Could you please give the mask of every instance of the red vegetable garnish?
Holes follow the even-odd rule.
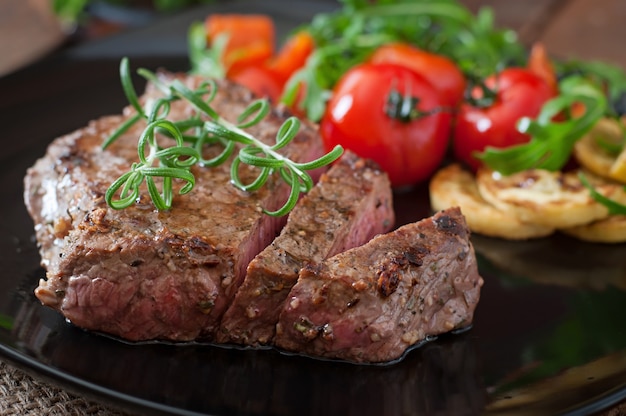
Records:
[[[227,71],[227,76],[230,77],[244,69],[251,66],[263,66],[274,55],[275,33],[273,20],[269,16],[263,15],[223,14],[210,14],[205,21],[205,26],[208,45],[212,45],[213,41],[220,35],[228,35],[228,41],[223,52],[222,61]]]
[[[412,46],[408,44],[398,43],[391,43],[383,46],[377,49],[368,61],[371,63],[392,63],[404,66],[418,73],[428,80],[444,97],[448,106],[455,107],[462,101],[466,85],[464,76],[455,63],[446,57],[425,51]]]
[[[544,103],[555,96],[555,90],[543,78],[527,69],[523,68],[508,68],[484,81],[488,91],[492,91],[494,95],[490,103],[479,105],[468,103],[462,104],[457,115],[454,129],[453,140],[454,153],[457,159],[476,169],[481,162],[475,158],[475,154],[481,152],[488,146],[503,148],[528,142],[531,137],[518,131],[516,126],[521,117],[537,117]],[[476,87],[472,94],[473,98],[479,101],[487,98],[484,89]]]
[[[532,45],[527,65],[528,69],[543,79],[553,90],[555,94],[558,93],[558,81],[554,67],[543,44],[539,42]]]
[[[313,51],[315,47],[315,41],[307,31],[300,31],[288,38],[278,53],[267,65],[269,70],[274,73],[283,86],[289,78],[293,75],[293,73],[305,65],[306,61]]]
[[[340,79],[327,106],[326,112],[321,122],[321,131],[327,149],[339,144],[363,157],[373,159],[388,173],[393,186],[398,187],[412,185],[429,177],[441,163],[447,149],[451,119],[450,112],[441,110],[448,104],[440,93],[423,77],[406,67],[394,64],[362,64],[351,69]]]

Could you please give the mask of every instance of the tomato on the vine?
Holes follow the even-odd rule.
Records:
[[[403,43],[391,43],[382,46],[375,50],[368,62],[377,64],[382,63],[392,63],[402,65],[418,73],[428,80],[446,99],[449,106],[454,107],[460,104],[463,98],[466,86],[466,81],[464,75],[453,61],[444,56],[425,51],[411,45]]]
[[[338,81],[321,122],[321,132],[326,147],[330,149],[339,144],[361,156],[375,161],[387,172],[394,187],[409,186],[426,179],[436,170],[445,156],[450,132],[451,113],[442,109],[447,105],[445,99],[426,79],[406,67],[394,64],[367,64],[354,66]]]
[[[475,153],[481,153],[487,146],[502,148],[525,143],[530,140],[530,136],[520,132],[517,128],[518,121],[523,117],[537,117],[544,103],[555,96],[555,90],[540,76],[527,69],[511,67],[485,80],[485,86],[495,93],[491,103],[486,106],[475,105],[470,103],[465,103],[461,105],[456,118],[453,136],[453,146],[455,157],[475,169],[480,166],[480,161],[475,157]],[[474,99],[485,99],[484,90],[477,87],[472,94]]]

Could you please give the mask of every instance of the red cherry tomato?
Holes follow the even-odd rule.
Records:
[[[330,149],[339,144],[361,156],[375,161],[387,172],[394,187],[408,186],[428,178],[439,166],[446,152],[450,130],[451,114],[440,109],[447,103],[434,87],[419,74],[402,66],[393,64],[362,64],[352,68],[338,81],[321,122],[321,131],[326,147]]]
[[[466,103],[461,106],[457,115],[453,137],[453,145],[455,157],[475,169],[480,165],[480,161],[474,157],[474,153],[481,152],[488,146],[502,148],[529,142],[530,136],[517,131],[517,123],[523,117],[536,117],[539,113],[543,104],[555,95],[555,91],[544,79],[527,69],[519,68],[509,68],[484,81],[488,88],[496,92],[495,98],[492,104],[483,108]],[[474,98],[481,98],[482,90],[476,88],[473,93]]]
[[[233,81],[248,88],[257,96],[261,98],[266,98],[275,104],[281,96],[282,86],[280,82],[273,73],[266,68],[261,66],[250,66],[241,70],[231,77]]]
[[[460,104],[463,98],[466,85],[465,77],[454,62],[446,57],[428,52],[417,48],[408,44],[398,43],[393,43],[382,46],[376,50],[369,60],[370,63],[392,63],[401,65],[413,70],[421,75],[429,81],[446,99],[448,106],[455,107]]]

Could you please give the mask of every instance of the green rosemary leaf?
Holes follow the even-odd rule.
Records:
[[[233,141],[238,142],[244,144],[249,144],[254,143],[252,139],[246,135],[242,134],[240,130],[234,130],[226,126],[209,121],[206,121],[204,127],[204,128],[208,133],[224,139],[229,141]]]
[[[139,185],[143,180],[143,176],[133,170],[132,170],[120,176],[120,177],[110,185],[105,194],[105,200],[108,205],[114,209],[123,209],[128,207],[134,203],[139,197]],[[115,196],[121,188],[120,199],[114,200]]]
[[[144,68],[138,68],[137,73],[151,83],[165,95],[168,95],[169,91],[168,86],[163,83],[158,77],[155,73]]]
[[[310,175],[295,167],[289,166],[283,166],[279,169],[279,173],[285,182],[289,184],[291,187],[296,188],[302,193],[308,192],[314,185]]]
[[[162,149],[154,153],[153,157],[160,160],[166,167],[187,169],[196,164],[200,159],[197,149],[187,146],[176,146],[178,147],[173,147]]]
[[[253,166],[260,167],[274,168],[279,168],[286,163],[282,160],[276,159],[262,152],[264,150],[257,147],[250,146],[246,146],[239,151],[238,157],[242,163]],[[263,154],[265,156],[256,156],[259,154]]]
[[[200,165],[206,167],[214,167],[226,162],[230,157],[233,153],[236,147],[236,142],[230,141],[226,143],[222,152],[216,156],[210,159],[205,159],[201,158],[199,161]],[[200,153],[204,142],[199,142],[196,146],[196,150]]]
[[[319,158],[315,160],[309,162],[296,164],[300,169],[308,171],[309,170],[313,170],[330,164],[340,158],[344,151],[343,147],[337,144],[331,151]]]
[[[301,125],[300,120],[295,117],[290,117],[282,124],[277,133],[276,138],[276,144],[270,148],[275,151],[279,150],[289,143],[295,136],[299,130]]]
[[[170,99],[161,98],[156,100],[155,100],[148,112],[147,120],[149,124],[160,119],[164,119],[169,115],[170,109]]]
[[[120,69],[120,77],[124,93],[129,102],[135,109],[139,114],[144,115],[144,111],[140,103],[132,82],[130,71],[130,67],[128,58],[124,57],[121,62]]]
[[[265,184],[268,179],[270,174],[272,173],[272,168],[264,167],[259,170],[259,174],[256,179],[252,182],[248,184],[244,184],[241,180],[239,173],[239,167],[242,162],[240,158],[235,158],[231,166],[231,179],[234,186],[243,191],[248,192],[253,192],[258,190]]]
[[[259,99],[254,101],[241,113],[237,119],[237,127],[242,128],[247,128],[254,125],[259,123],[263,118],[265,118],[270,111],[270,106],[268,101],[263,99]]]
[[[183,120],[178,121],[174,121],[173,123],[177,128],[179,131],[184,132],[188,130],[193,128],[200,127],[204,124],[204,121],[199,117],[191,117],[191,118]]]
[[[131,126],[135,124],[142,118],[142,114],[137,113],[125,120],[105,141],[102,146],[103,150],[107,148],[123,134],[129,130]]]
[[[164,177],[163,180],[162,193],[160,193],[156,185],[152,176],[147,176],[146,181],[149,193],[150,196],[156,208],[161,211],[168,210],[171,206],[173,200],[172,185],[172,181],[171,177]]]
[[[179,80],[174,80],[170,87],[173,92],[177,95],[186,100],[190,103],[200,111],[206,114],[211,118],[216,121],[220,120],[220,116],[210,107],[208,103],[203,100],[202,95],[196,93],[189,88],[185,85]]]
[[[268,211],[264,209],[264,213],[271,216],[281,216],[285,215],[291,211],[295,206],[299,198],[300,192],[300,188],[292,185],[290,194],[287,200],[284,205],[280,208],[274,211]],[[293,172],[291,172],[291,177],[288,183],[293,184],[295,180]]]
[[[153,154],[157,149],[155,134],[155,130],[160,129],[170,132],[169,133],[176,142],[176,147],[183,147],[183,143],[184,143],[182,135],[174,123],[168,120],[157,120],[148,124],[147,126],[140,136],[138,144],[138,153],[141,163],[148,165],[151,165],[155,155],[150,155],[146,156],[145,152],[148,147]]]
[[[232,158],[231,171],[231,183],[245,192],[255,192],[265,185],[270,175],[277,172],[291,189],[289,198],[281,208],[275,211],[263,211],[270,215],[286,215],[295,205],[301,192],[309,192],[313,185],[313,181],[307,170],[318,168],[337,159],[343,151],[339,145],[330,153],[312,162],[296,163],[276,152],[295,138],[300,128],[300,121],[295,118],[288,118],[281,126],[276,135],[276,142],[272,147],[243,130],[260,122],[271,112],[267,100],[259,100],[252,103],[240,114],[235,125],[222,118],[210,105],[217,91],[217,82],[209,80],[193,90],[177,79],[168,84],[147,69],[139,69],[138,73],[154,85],[163,93],[163,97],[147,102],[148,108],[137,108],[137,114],[129,119],[106,140],[103,147],[107,146],[142,118],[147,122],[138,139],[137,151],[139,162],[132,164],[130,171],[121,175],[106,191],[105,200],[113,209],[124,209],[139,200],[141,185],[145,182],[150,197],[158,210],[169,210],[173,202],[175,181],[184,181],[178,192],[182,195],[190,192],[195,185],[195,178],[191,170],[194,165],[215,166],[228,161],[240,145],[238,154]],[[168,119],[172,102],[183,99],[196,110],[188,119],[172,121]],[[128,60],[123,58],[120,71],[127,96],[134,106],[141,106],[130,79]],[[242,163],[257,168],[259,173],[251,183],[244,184],[239,175],[239,169]],[[206,146],[222,146],[223,150],[211,159],[203,159],[203,154]]]

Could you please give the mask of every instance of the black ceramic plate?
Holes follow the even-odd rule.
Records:
[[[22,204],[22,181],[26,168],[45,152],[45,147],[55,137],[84,125],[89,119],[119,111],[125,102],[116,73],[120,55],[129,55],[133,65],[183,70],[188,68],[185,52],[186,29],[191,21],[203,18],[210,9],[200,9],[105,41],[68,50],[34,66],[0,80],[0,119],[2,128],[0,230],[0,351],[4,359],[64,386],[129,409],[151,413],[269,415],[339,414],[377,415],[510,413],[583,414],[602,409],[626,397],[626,292],[626,247],[585,244],[560,236],[533,242],[515,243],[473,236],[485,285],[472,329],[462,334],[444,336],[411,352],[399,363],[387,366],[362,366],[284,355],[272,350],[237,350],[205,345],[130,344],[77,329],[52,310],[42,307],[32,293],[43,274],[33,238],[33,225]],[[334,7],[331,2],[277,0],[260,2],[249,0],[212,6],[219,11],[255,11],[273,14],[282,34],[318,11]],[[429,213],[425,188],[395,196],[400,223],[417,220]]]

